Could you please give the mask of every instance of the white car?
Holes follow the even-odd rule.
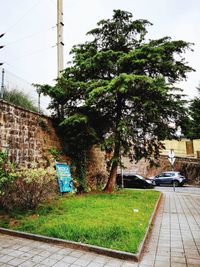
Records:
[[[159,186],[161,184],[169,184],[177,186],[182,186],[187,182],[187,178],[184,177],[180,172],[174,171],[165,171],[167,172],[163,172],[153,177],[148,178],[151,179],[153,184]]]

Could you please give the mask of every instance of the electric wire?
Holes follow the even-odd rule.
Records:
[[[57,27],[55,26],[53,26],[51,27],[46,30],[38,32],[32,34],[21,38],[8,43],[4,45],[5,47],[6,49],[6,47],[16,43],[19,42],[20,42],[27,39],[31,38],[35,36],[46,32],[55,28]]]
[[[8,28],[7,29],[5,32],[6,34],[18,24],[20,23],[18,22],[21,22],[24,18],[25,17],[37,6],[41,3],[41,0],[37,1],[36,2],[36,3],[22,15],[17,21]]]
[[[26,58],[24,57],[29,57],[36,54],[49,50],[57,46],[58,45],[55,45],[51,46],[44,48],[38,50],[32,51],[29,53],[23,55],[19,57],[12,60],[10,61],[12,62],[21,61],[19,60]],[[8,62],[4,62],[4,63],[8,63],[9,64]]]

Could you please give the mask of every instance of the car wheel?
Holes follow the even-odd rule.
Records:
[[[156,182],[154,181],[152,181],[152,183],[155,187],[156,186]]]
[[[180,186],[179,185],[179,182],[177,181],[173,181],[173,185],[176,187]]]

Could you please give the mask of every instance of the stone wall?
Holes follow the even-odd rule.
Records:
[[[0,99],[0,150],[7,150],[9,155],[10,160],[15,163],[22,166],[30,166],[33,164],[41,164],[41,162],[47,161],[52,159],[52,155],[49,151],[50,148],[55,148],[58,150],[62,150],[62,144],[56,132],[51,118],[35,113],[8,103]]]
[[[53,161],[53,157],[49,151],[50,148],[55,148],[62,151],[63,143],[56,132],[51,118],[24,109],[8,103],[0,99],[0,150],[8,150],[10,160],[22,166],[31,166],[34,164],[43,164],[44,162]],[[105,161],[105,153],[101,151],[98,147],[93,147],[90,151],[87,174],[87,182],[91,188],[101,187],[105,182],[108,176]],[[200,158],[177,157],[175,162],[174,169],[183,172],[189,179],[190,183],[196,184],[200,184]],[[161,156],[160,161],[160,167],[156,168],[150,168],[148,162],[141,160],[138,164],[130,163],[128,159],[123,159],[123,162],[127,169],[125,170],[136,172],[146,177],[152,176],[162,171],[172,169],[166,156]],[[195,146],[199,151],[199,141],[195,141]],[[64,155],[62,160],[69,161],[68,157]]]

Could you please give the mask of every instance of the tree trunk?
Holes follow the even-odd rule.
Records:
[[[116,184],[117,170],[119,161],[120,151],[120,143],[118,140],[115,145],[114,156],[113,155],[114,160],[112,164],[110,173],[108,181],[106,186],[104,190],[105,191],[110,193],[113,192],[114,189]]]
[[[109,177],[107,184],[104,190],[105,191],[110,193],[114,190],[116,182],[117,170],[120,158],[120,147],[121,143],[120,136],[120,132],[118,128],[122,115],[122,98],[120,94],[118,94],[117,97],[116,117],[116,124],[115,122],[116,127],[115,134],[115,138],[114,153],[112,158],[113,160]]]

